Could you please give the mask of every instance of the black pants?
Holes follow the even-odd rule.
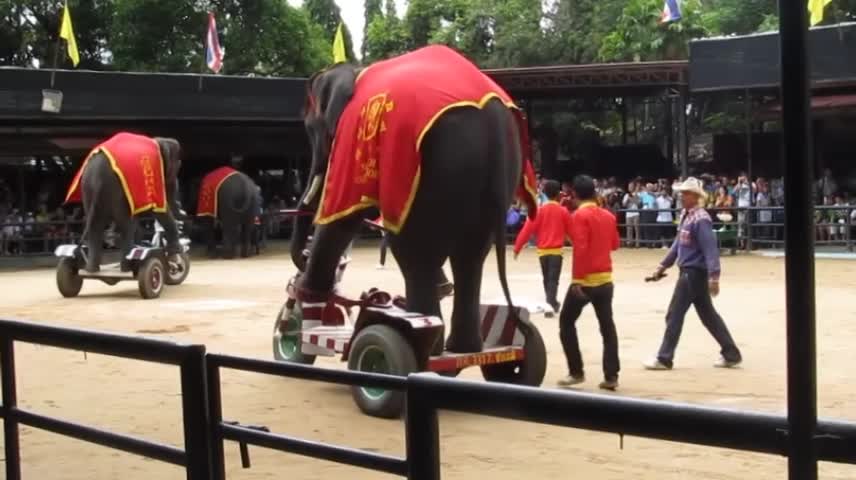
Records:
[[[567,360],[569,373],[572,377],[580,377],[584,375],[583,361],[580,350],[576,327],[576,323],[584,307],[591,301],[594,308],[603,340],[603,363],[604,379],[609,380],[617,380],[620,368],[617,332],[613,318],[612,303],[614,286],[611,282],[597,287],[582,287],[587,298],[579,298],[574,295],[570,286],[567,292],[560,316],[560,337]]]
[[[561,270],[563,262],[563,255],[544,255],[539,258],[542,272],[544,292],[546,302],[554,308],[558,312],[560,305],[557,296]]]
[[[701,269],[687,268],[681,270],[666,316],[666,331],[658,355],[659,361],[665,365],[671,367],[684,322],[685,316],[690,306],[693,305],[702,323],[720,345],[722,356],[729,361],[741,361],[741,354],[730,334],[723,320],[713,306],[708,284],[708,271]]]
[[[379,263],[381,266],[385,266],[386,259],[388,246],[389,242],[389,238],[387,233],[382,233],[382,238],[380,246],[380,259]]]

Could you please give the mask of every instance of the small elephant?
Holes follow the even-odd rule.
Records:
[[[222,232],[223,244],[223,258],[233,259],[239,246],[240,256],[245,258],[249,256],[251,246],[256,247],[256,220],[262,207],[262,201],[260,189],[249,176],[230,167],[221,167],[205,175],[200,187],[196,214],[206,234],[209,257],[216,254],[216,243],[215,228],[218,224]]]
[[[77,173],[66,196],[66,203],[82,201],[85,217],[85,225],[82,237],[87,247],[86,272],[97,272],[100,268],[105,232],[108,225],[113,222],[120,239],[119,244],[122,256],[121,269],[126,272],[131,268],[125,257],[134,245],[136,217],[150,213],[164,227],[168,255],[173,256],[180,253],[179,234],[176,218],[181,216],[179,197],[178,173],[181,167],[181,149],[178,141],[171,138],[151,137],[123,132],[115,135],[92,150]]]
[[[482,350],[479,309],[483,264],[492,245],[496,247],[500,281],[510,305],[505,266],[505,214],[516,193],[524,197],[533,216],[537,208],[534,193],[534,176],[529,159],[525,120],[504,91],[466,59],[447,47],[431,46],[371,66],[362,71],[343,63],[316,74],[309,79],[304,118],[313,153],[309,184],[299,203],[300,210],[316,213],[314,237],[308,261],[302,257],[313,218],[298,215],[290,247],[293,263],[305,273],[298,287],[298,298],[307,301],[323,301],[332,289],[338,260],[365,220],[379,208],[385,227],[391,232],[390,246],[404,277],[408,311],[441,316],[437,285],[443,284],[442,265],[449,258],[454,276],[454,306],[446,349],[453,352],[472,352]]]

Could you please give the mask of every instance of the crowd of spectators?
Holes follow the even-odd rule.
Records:
[[[638,177],[626,182],[610,177],[596,180],[599,203],[616,214],[621,230],[624,245],[631,248],[648,247],[668,247],[674,237],[681,209],[681,196],[677,194],[676,186],[685,180],[684,177],[652,179]],[[758,177],[751,181],[744,172],[734,176],[699,175],[707,193],[704,206],[715,220],[717,228],[736,230],[738,241],[744,247],[750,223],[752,238],[761,242],[781,241],[783,236],[784,211],[780,208],[785,203],[784,179]],[[815,210],[817,240],[821,242],[841,242],[846,240],[848,219],[856,227],[856,208],[848,194],[840,190],[830,170],[825,170],[815,185],[816,205],[822,207]],[[508,216],[508,224],[513,232],[520,227],[525,217],[525,207],[518,203],[513,206]],[[574,207],[570,197],[570,182],[564,182],[562,201],[571,211]],[[762,207],[772,207],[768,211]]]

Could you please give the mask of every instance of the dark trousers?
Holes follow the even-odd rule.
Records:
[[[382,233],[382,238],[380,246],[380,258],[379,263],[381,266],[385,266],[386,259],[388,246],[389,242],[389,238],[387,233]]]
[[[702,323],[720,345],[722,356],[729,361],[741,361],[741,354],[730,334],[727,327],[713,305],[708,286],[708,271],[701,269],[687,268],[681,270],[666,316],[666,331],[658,355],[659,361],[665,365],[671,367],[684,322],[685,316],[690,306],[693,305]]]
[[[544,290],[546,302],[554,308],[558,312],[560,305],[557,296],[561,270],[563,262],[563,255],[544,255],[539,258],[542,272]]]
[[[611,282],[597,287],[583,287],[586,298],[580,298],[574,295],[569,286],[560,315],[560,336],[563,348],[567,359],[569,374],[574,377],[580,377],[584,375],[583,361],[580,350],[576,327],[576,323],[584,307],[591,301],[594,308],[603,340],[603,368],[605,380],[617,380],[620,367],[618,352],[618,341],[616,327],[613,319],[612,304],[614,286]]]

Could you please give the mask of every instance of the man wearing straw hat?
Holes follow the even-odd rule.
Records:
[[[712,297],[718,295],[720,271],[719,249],[710,217],[700,201],[706,196],[702,182],[695,178],[691,177],[677,187],[681,193],[684,209],[677,236],[668,254],[654,273],[653,279],[662,278],[666,269],[677,262],[680,272],[666,316],[666,330],[657,356],[643,365],[650,370],[670,370],[683,325],[685,316],[690,306],[694,306],[703,324],[721,347],[721,356],[714,366],[720,368],[733,368],[740,365],[742,357],[723,320],[713,306]]]

